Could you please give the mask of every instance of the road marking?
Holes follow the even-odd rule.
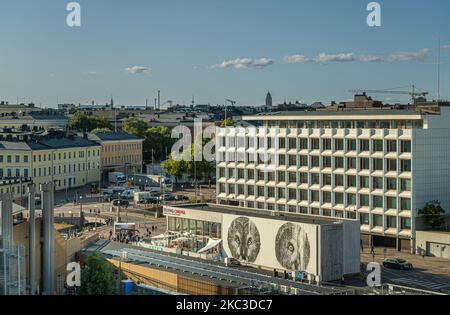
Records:
[[[409,278],[396,278],[398,279],[393,279],[390,281],[397,282],[412,285],[413,285],[425,288],[437,290],[442,289],[448,287],[450,287],[450,283],[445,284],[441,283],[432,282],[424,280],[413,279]]]

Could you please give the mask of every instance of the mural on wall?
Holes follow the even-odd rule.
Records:
[[[275,252],[277,260],[280,264],[280,265],[289,270],[307,270],[310,260],[310,244],[307,233],[301,226],[290,223],[286,223],[280,227],[276,236],[275,245]]]
[[[254,222],[248,218],[244,217],[240,217],[233,220],[228,230],[228,237],[227,235],[228,244],[232,257],[239,260],[244,261],[251,262],[249,263],[255,262],[259,254],[261,246],[260,234]]]

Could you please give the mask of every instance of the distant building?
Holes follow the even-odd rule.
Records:
[[[101,163],[102,167],[101,171],[103,180],[107,177],[109,172],[122,172],[127,175],[139,174],[142,173],[143,161],[143,145],[144,139],[122,132],[100,132],[98,133],[93,133],[88,135],[89,139],[101,145]]]
[[[272,97],[270,92],[268,92],[266,96],[266,100],[265,105],[267,107],[272,107],[273,103]]]

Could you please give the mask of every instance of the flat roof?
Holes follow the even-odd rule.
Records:
[[[369,109],[365,110],[356,110],[334,111],[329,110],[315,111],[302,111],[282,112],[264,113],[257,115],[253,115],[243,116],[242,120],[246,120],[250,121],[255,120],[286,120],[305,119],[312,120],[316,119],[321,120],[332,117],[332,118],[348,120],[361,119],[383,119],[390,120],[393,115],[395,119],[422,119],[423,115],[416,111],[412,110],[403,110],[395,109],[391,110],[387,109]]]
[[[320,225],[330,225],[338,222],[351,221],[357,221],[348,219],[327,217],[323,216],[309,215],[293,213],[250,208],[238,207],[216,204],[188,204],[184,205],[166,206],[171,208],[175,208],[198,211],[210,212],[234,215],[254,217],[277,220]]]

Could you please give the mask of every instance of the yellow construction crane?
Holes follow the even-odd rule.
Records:
[[[417,92],[417,88],[413,85],[411,86],[401,87],[397,88],[381,90],[363,90],[361,89],[349,90],[349,92],[354,93],[378,94],[386,94],[405,95],[410,95],[412,100],[412,104],[414,105],[417,97],[425,97],[430,93],[428,92]],[[411,88],[411,91],[399,91],[395,89],[401,89],[404,88]]]

